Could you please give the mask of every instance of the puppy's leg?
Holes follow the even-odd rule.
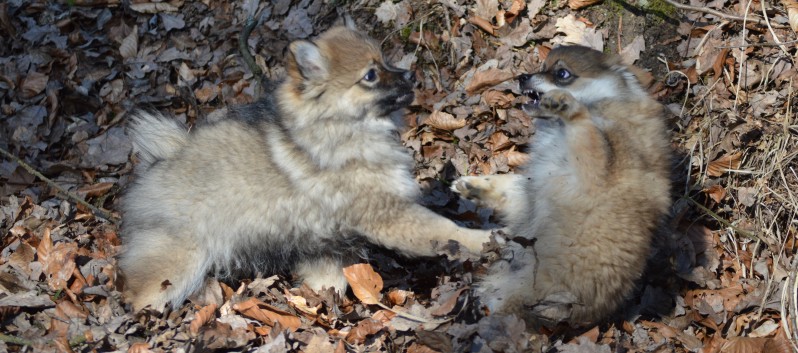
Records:
[[[343,265],[342,260],[328,257],[319,257],[321,258],[309,259],[297,264],[294,271],[310,288],[318,292],[326,288],[335,288],[336,291],[341,294],[345,293],[348,285],[345,277],[343,274]]]
[[[205,258],[196,247],[164,233],[160,233],[154,237],[150,234],[138,234],[138,241],[127,244],[126,251],[121,255],[119,265],[125,281],[126,298],[131,301],[134,310],[138,310],[148,305],[157,310],[161,310],[165,304],[180,305],[187,295],[201,286],[208,268]]]
[[[591,114],[586,106],[577,101],[571,94],[563,90],[554,90],[546,93],[541,99],[540,110],[543,116],[559,116],[565,123],[565,129],[570,164],[578,181],[577,185],[581,186],[585,192],[600,192],[606,180],[609,169],[609,164],[612,158],[612,150],[606,134],[601,130],[591,118]]]
[[[527,206],[528,198],[524,185],[527,179],[525,176],[517,174],[504,174],[500,175],[476,176],[464,176],[457,179],[452,185],[451,189],[462,196],[475,202],[480,206],[491,208],[498,212],[501,217],[506,220],[512,220],[519,219],[519,213],[528,213],[529,207]]]
[[[360,219],[355,226],[357,231],[367,237],[373,242],[415,256],[433,256],[437,254],[431,242],[435,241],[440,245],[444,245],[450,240],[455,240],[470,251],[477,254],[481,251],[483,243],[488,242],[491,232],[487,230],[479,230],[464,228],[457,225],[452,221],[433,212],[420,205],[405,201],[400,201],[388,208],[375,207],[374,205],[362,205]]]

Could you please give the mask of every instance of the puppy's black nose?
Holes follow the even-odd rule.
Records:
[[[415,83],[416,81],[416,77],[414,72],[412,71],[405,71],[402,75],[403,79],[410,82]]]
[[[523,83],[531,79],[532,75],[528,74],[522,74],[517,77],[517,78],[520,83]]]

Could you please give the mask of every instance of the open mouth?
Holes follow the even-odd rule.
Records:
[[[526,89],[521,93],[530,99],[525,103],[522,106],[523,109],[528,111],[530,110],[537,109],[539,106],[542,93],[535,90]]]
[[[411,91],[402,93],[392,94],[380,100],[378,104],[382,110],[382,114],[387,114],[394,111],[399,110],[406,107],[412,103],[414,99],[414,95],[413,91]]]

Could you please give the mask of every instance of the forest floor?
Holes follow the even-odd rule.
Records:
[[[216,1],[77,0],[0,2],[0,148],[10,153],[0,156],[0,352],[202,352],[211,350],[265,352],[793,352],[798,334],[798,272],[796,268],[798,209],[796,68],[798,7],[794,2],[694,0],[678,9],[666,0],[609,1],[591,5],[579,0],[349,1],[338,0]],[[486,260],[457,258],[407,259],[378,248],[357,269],[369,284],[382,283],[380,297],[367,300],[351,291],[344,297],[292,286],[291,278],[281,275],[211,283],[217,296],[189,301],[176,310],[132,312],[118,289],[115,255],[120,251],[118,209],[135,162],[126,130],[126,111],[145,103],[193,125],[220,108],[256,100],[259,85],[238,51],[238,39],[249,15],[260,14],[247,43],[267,76],[278,79],[283,73],[283,57],[291,40],[312,38],[340,21],[343,11],[381,43],[387,60],[417,72],[416,100],[406,113],[402,139],[416,162],[415,174],[425,193],[421,203],[470,227],[497,227],[492,212],[457,198],[447,187],[457,176],[508,173],[528,159],[526,147],[533,129],[530,118],[516,107],[521,97],[514,76],[536,71],[552,46],[564,43],[586,44],[651,72],[650,92],[666,106],[674,156],[672,217],[658,234],[646,273],[620,314],[598,326],[532,330],[514,316],[482,315],[469,288],[478,274],[485,272]]]

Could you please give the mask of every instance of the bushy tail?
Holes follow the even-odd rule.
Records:
[[[138,153],[141,162],[138,167],[145,169],[149,168],[153,163],[170,157],[187,143],[188,135],[188,131],[182,124],[159,113],[154,111],[142,110],[137,110],[130,113],[129,118],[129,132],[133,145],[134,152]]]

